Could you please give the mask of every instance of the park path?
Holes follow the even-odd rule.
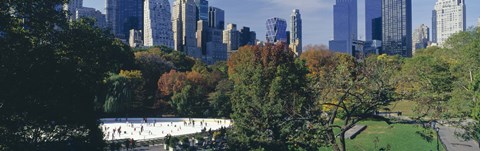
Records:
[[[458,128],[444,126],[440,126],[436,125],[439,127],[439,134],[440,138],[445,145],[447,150],[448,151],[480,151],[480,150],[479,146],[477,142],[472,140],[468,141],[464,141],[463,139],[459,138],[455,135],[455,132],[463,132],[463,130]]]

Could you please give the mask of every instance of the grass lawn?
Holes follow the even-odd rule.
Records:
[[[437,144],[437,140],[436,133],[432,130],[426,130],[421,127],[413,125],[405,124],[395,124],[389,125],[382,121],[366,121],[358,123],[361,125],[367,125],[367,129],[366,129],[355,138],[353,140],[347,139],[347,151],[377,151],[381,148],[387,148],[388,144],[390,147],[390,151],[436,151]],[[331,150],[331,148],[324,148],[320,151],[327,151]],[[440,145],[440,150],[445,151],[442,145]]]

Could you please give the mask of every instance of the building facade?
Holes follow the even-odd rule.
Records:
[[[209,7],[208,12],[208,17],[209,27],[212,28],[224,30],[225,28],[225,14],[224,10],[214,7]]]
[[[434,24],[433,32],[435,35],[434,42],[441,46],[450,36],[461,31],[465,31],[466,27],[466,9],[465,0],[437,0],[432,16],[432,21]]]
[[[236,24],[228,24],[226,28],[223,32],[223,43],[226,44],[227,52],[232,52],[237,51],[239,47],[240,35],[239,31],[237,29]]]
[[[228,59],[227,44],[223,44],[223,30],[214,28],[210,28],[208,35],[209,35],[207,40],[206,47],[207,49],[205,62],[208,64],[213,64],[219,61],[225,61]]]
[[[195,0],[195,3],[197,7],[197,20],[209,21],[208,20],[208,12],[209,2],[206,0]]]
[[[336,0],[336,3],[333,8],[334,12],[334,35],[333,40],[329,42],[329,46],[330,50],[334,51],[348,54],[353,55],[352,48],[353,42],[357,39],[358,33],[358,29],[357,24],[358,26],[357,5],[357,0]]]
[[[138,47],[142,47],[144,42],[143,41],[143,34],[141,30],[137,30],[131,29],[129,32],[129,36],[128,43],[130,47],[134,48]]]
[[[400,55],[406,57],[412,57],[412,6],[411,0],[382,0],[382,53],[389,55]]]
[[[126,41],[129,37],[129,33],[131,29],[139,30],[143,30],[143,11],[144,13],[143,4],[143,0],[106,0],[106,17],[108,26],[112,31],[115,37]]]
[[[77,20],[81,18],[89,18],[94,20],[96,26],[102,28],[106,28],[107,26],[106,19],[105,15],[100,12],[100,11],[93,8],[83,7],[79,8],[77,8],[75,14],[75,20]]]
[[[256,43],[256,34],[253,30],[252,32],[249,27],[243,27],[240,31],[240,39],[239,46],[241,47],[247,45],[255,45]]]
[[[365,0],[365,31],[366,31],[365,35],[366,41],[379,40],[381,40],[381,27],[382,7],[382,0]]]
[[[287,43],[287,35],[286,31],[287,25],[286,20],[279,18],[275,17],[273,18],[267,19],[266,24],[267,29],[266,36],[266,42],[269,43],[273,43],[282,42]]]
[[[144,29],[143,33],[144,37],[144,46],[166,46],[172,49],[174,44],[173,39],[172,24],[171,15],[170,4],[168,0],[144,0]]]
[[[174,49],[183,52],[187,55],[196,58],[201,58],[201,51],[197,48],[196,31],[197,20],[196,19],[196,12],[197,10],[195,2],[192,0],[176,0],[174,3],[172,17],[172,27],[174,42]]]
[[[291,15],[290,28],[290,48],[297,56],[301,55],[302,51],[302,20],[301,15],[299,9],[294,9]]]
[[[73,21],[76,20],[76,13],[77,9],[82,8],[83,6],[83,0],[69,0],[68,3],[64,4],[63,6],[63,10],[68,11],[67,17],[69,21]]]
[[[428,45],[430,40],[430,31],[429,27],[423,24],[419,26],[419,27],[414,30],[412,40],[412,53],[415,54],[415,51],[418,49],[423,49],[427,48]]]

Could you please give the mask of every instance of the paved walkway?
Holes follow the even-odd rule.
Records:
[[[470,141],[464,141],[463,139],[459,138],[455,135],[455,132],[463,132],[463,130],[461,129],[451,127],[441,126],[437,126],[441,129],[439,129],[439,134],[442,141],[445,144],[447,151],[480,151],[480,150],[479,146],[477,142],[472,140]]]

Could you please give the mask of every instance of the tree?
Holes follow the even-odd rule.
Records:
[[[150,51],[136,52],[135,55],[135,61],[138,67],[142,73],[142,76],[145,82],[144,88],[145,90],[146,104],[145,102],[146,107],[154,110],[159,108],[154,107],[157,97],[157,82],[161,75],[173,69],[173,64],[163,58],[160,52],[156,52],[154,49]]]
[[[480,28],[474,28],[464,32],[460,32],[451,36],[446,43],[446,48],[442,55],[450,61],[450,69],[456,80],[454,81],[453,86],[452,98],[449,105],[454,109],[454,112],[449,112],[448,117],[459,118],[463,121],[468,118],[473,119],[475,122],[468,123],[467,125],[458,125],[465,129],[466,133],[462,134],[464,138],[471,139],[480,140],[480,119],[478,118],[479,112],[479,97],[478,84],[480,70],[479,66],[480,62],[478,50],[480,49]]]
[[[200,87],[195,86],[191,85],[187,85],[179,92],[174,94],[171,99],[171,105],[175,107],[176,111],[182,116],[191,117],[199,117],[208,116],[209,113],[206,113],[208,107],[208,103],[205,98],[204,94],[205,94],[204,90]]]
[[[210,93],[208,99],[211,106],[212,111],[214,115],[215,116],[228,118],[232,112],[231,98],[231,94],[233,90],[233,82],[227,79],[223,79],[225,80],[220,81],[216,88],[214,92]]]
[[[402,95],[406,97],[405,99],[415,101],[417,106],[414,111],[418,113],[420,118],[427,116],[437,119],[445,112],[448,102],[451,97],[452,87],[454,78],[450,72],[449,65],[447,62],[435,56],[430,55],[432,50],[428,49],[417,53],[412,59],[406,59],[404,66],[402,67],[402,71],[399,75],[400,80],[397,91]],[[434,47],[432,51],[436,51]]]
[[[0,30],[5,33],[0,39],[1,48],[0,71],[0,105],[0,137],[6,139],[0,139],[0,150],[103,150],[103,134],[99,127],[99,111],[94,110],[94,98],[102,90],[101,84],[109,72],[117,73],[121,69],[128,68],[134,62],[127,62],[133,59],[133,54],[128,47],[113,38],[108,32],[92,26],[93,23],[83,20],[79,22],[68,23],[60,7],[64,1],[56,0],[40,0],[36,1],[5,1],[0,4],[0,15],[2,19],[0,23]]]
[[[119,74],[113,74],[105,81],[108,86],[108,93],[107,93],[104,105],[104,113],[114,113],[118,115],[121,114],[129,114],[142,109],[144,101],[143,98],[142,79],[141,72],[137,70],[131,71],[121,70]]]
[[[362,61],[357,61],[351,56],[344,54],[337,54],[316,48],[302,54],[301,58],[305,58],[310,72],[309,77],[311,80],[310,87],[315,94],[316,106],[311,107],[307,110],[315,114],[310,114],[306,119],[313,119],[317,118],[316,122],[311,123],[310,128],[303,132],[302,140],[317,139],[311,142],[318,145],[316,146],[327,145],[332,146],[334,150],[346,151],[345,132],[357,123],[365,119],[374,117],[373,113],[383,106],[396,100],[394,90],[396,83],[393,77],[401,67],[401,60],[397,57],[390,57],[385,55],[377,56],[371,56]],[[335,120],[340,120],[343,122],[335,122]],[[314,137],[319,135],[323,137]]]
[[[111,77],[107,79],[107,85],[109,85],[109,89],[106,98],[104,105],[104,112],[109,113],[126,113],[132,101],[132,93],[131,89],[132,89],[129,85],[128,78],[124,76],[116,75],[112,75]]]
[[[297,130],[302,128],[306,122],[289,119],[291,117],[300,117],[303,113],[303,107],[310,105],[307,99],[309,95],[306,90],[306,77],[307,71],[302,61],[295,62],[294,56],[292,52],[288,50],[284,44],[273,45],[269,45],[263,46],[250,46],[242,47],[239,51],[232,55],[228,61],[228,69],[229,77],[234,84],[231,100],[233,112],[231,116],[235,123],[229,138],[229,146],[234,150],[248,150],[257,149],[262,150],[266,149],[273,150],[287,150],[296,143],[293,138]]]

